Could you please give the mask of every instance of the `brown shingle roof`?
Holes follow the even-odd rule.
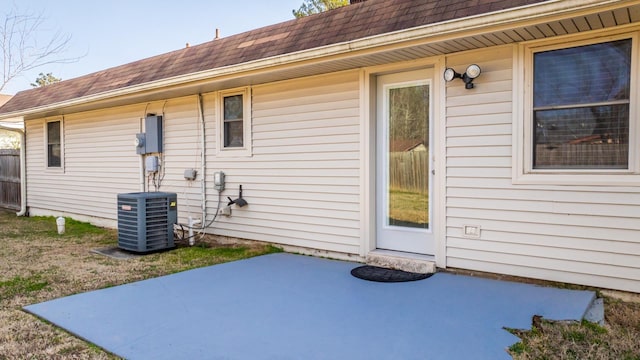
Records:
[[[540,2],[546,0],[369,0],[326,12],[265,27],[130,63],[43,87],[20,92],[0,109],[0,114],[14,112],[57,103],[127,87],[188,74],[252,61],[349,41],[454,19],[497,11]]]

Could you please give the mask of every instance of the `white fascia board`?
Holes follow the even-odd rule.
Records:
[[[24,128],[24,118],[21,116],[17,116],[16,118],[15,114],[13,117],[9,117],[3,118],[0,122],[0,129],[11,131],[15,131],[22,132]]]

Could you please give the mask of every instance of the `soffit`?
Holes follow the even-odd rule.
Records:
[[[545,39],[591,31],[612,28],[625,25],[640,23],[640,4],[613,9],[608,9],[600,12],[576,16],[550,21],[543,21],[501,30],[461,33],[457,35],[447,35],[445,39],[426,39],[421,43],[405,46],[400,46],[384,51],[341,59],[320,64],[309,65],[307,70],[303,67],[295,70],[295,75],[300,76],[378,65],[390,63],[414,60],[472,50],[536,40]]]

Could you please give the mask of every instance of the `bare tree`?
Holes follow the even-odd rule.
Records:
[[[44,31],[41,27],[46,19],[42,13],[27,12],[21,13],[15,8],[6,14],[4,20],[0,25],[0,45],[1,57],[0,93],[7,84],[17,77],[28,71],[45,65],[57,63],[69,63],[76,62],[79,58],[64,57],[63,53],[67,51],[72,35],[64,34],[58,30],[49,33],[43,42],[40,33]]]

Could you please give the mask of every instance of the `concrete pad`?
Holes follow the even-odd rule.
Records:
[[[580,320],[595,297],[594,292],[567,290],[441,273],[421,281],[402,283],[379,283],[360,280],[350,275],[350,270],[360,264],[288,254],[274,254],[198,269],[153,279],[67,297],[25,307],[27,311],[45,319],[119,356],[129,359],[489,359],[510,359],[505,349],[519,339],[502,328],[530,328],[532,315],[559,320]]]
[[[605,321],[604,298],[598,298],[593,301],[591,305],[587,310],[584,316],[584,320],[590,321],[591,322],[596,323],[602,326],[605,325]]]

